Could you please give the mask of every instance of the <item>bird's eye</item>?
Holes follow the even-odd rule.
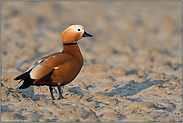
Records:
[[[79,31],[80,31],[80,29],[76,29]]]

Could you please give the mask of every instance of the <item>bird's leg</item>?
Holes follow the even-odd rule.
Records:
[[[63,97],[61,90],[61,86],[59,84],[57,87],[59,92],[59,96],[58,100],[63,99],[67,99]]]
[[[53,95],[53,89],[50,85],[49,88],[51,94],[52,100],[56,100],[55,99]]]

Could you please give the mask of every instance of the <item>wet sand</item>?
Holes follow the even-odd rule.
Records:
[[[2,2],[2,45],[1,56],[2,60],[1,103],[1,121],[6,122],[14,121],[31,122],[35,121],[40,122],[100,122],[114,121],[117,122],[182,122],[182,89],[181,32],[181,2]],[[66,99],[52,101],[48,86],[32,86],[23,90],[17,88],[22,84],[12,79],[26,70],[39,58],[49,53],[62,50],[61,37],[61,32],[72,24],[82,24],[87,32],[92,34],[94,38],[84,38],[78,42],[84,58],[84,65],[80,73],[74,81],[66,86],[62,87],[63,95]],[[55,87],[54,92],[55,97],[58,98],[58,93]]]

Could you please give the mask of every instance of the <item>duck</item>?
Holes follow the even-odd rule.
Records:
[[[91,37],[93,36],[85,31],[83,26],[81,25],[72,25],[65,29],[62,33],[62,40],[63,47],[62,51],[46,55],[39,59],[29,68],[23,73],[20,75],[14,78],[14,80],[20,80],[19,83],[23,81],[23,84],[18,88],[21,89],[25,89],[31,86],[45,86],[43,85],[49,86],[49,92],[50,90],[52,100],[56,100],[55,99],[53,95],[53,87],[57,87],[59,94],[58,100],[63,99],[65,99],[62,94],[61,87],[71,82],[76,78],[80,71],[83,65],[83,57],[82,55],[79,47],[77,41],[83,38],[84,37]]]

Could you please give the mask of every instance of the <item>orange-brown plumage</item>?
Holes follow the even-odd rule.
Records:
[[[20,86],[20,90],[28,87],[32,85],[42,86],[45,85],[49,86],[50,91],[51,93],[52,99],[54,99],[52,91],[52,86],[57,86],[59,91],[60,95],[59,99],[63,98],[62,93],[61,95],[60,87],[69,83],[73,80],[74,80],[80,71],[83,65],[83,58],[78,45],[77,41],[83,37],[91,37],[93,36],[85,32],[83,27],[80,25],[73,25],[69,27],[62,33],[62,42],[64,46],[62,52],[52,53],[41,58],[37,61],[36,61],[34,65],[27,70],[26,72],[15,78],[15,80],[24,80],[24,83]]]

